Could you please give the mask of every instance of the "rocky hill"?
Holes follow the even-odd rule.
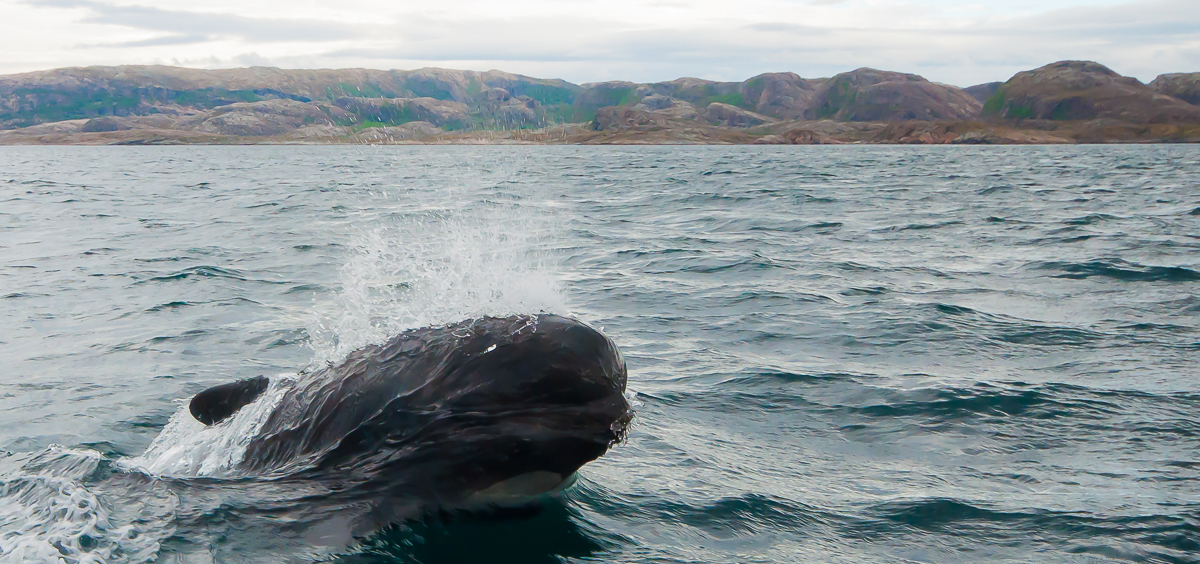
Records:
[[[612,82],[577,84],[495,71],[480,72],[428,68],[409,71],[356,69],[292,70],[259,67],[221,70],[200,70],[161,66],[85,67],[0,76],[0,144],[24,143],[471,142],[733,142],[737,143],[912,142],[1029,142],[1193,140],[1200,125],[1198,74],[1164,74],[1148,86],[1091,62],[1065,61],[1015,75],[1010,81],[962,88],[931,82],[917,75],[864,68],[827,78],[804,78],[792,73],[766,73],[738,83],[689,78],[654,83]]]
[[[972,117],[979,110],[960,89],[931,83],[917,76],[863,69],[828,79],[805,79],[793,73],[767,73],[742,82],[718,82],[692,78],[656,83],[611,82],[576,85],[559,80],[538,79],[497,71],[480,72],[439,69],[384,71],[361,69],[327,70],[288,70],[259,67],[210,71],[161,66],[123,66],[72,68],[0,77],[0,129],[10,129],[68,120],[107,117],[125,118],[158,114],[185,117],[236,104],[259,104],[252,113],[264,115],[270,107],[294,114],[294,105],[261,103],[280,99],[312,105],[306,125],[398,125],[412,121],[429,121],[443,128],[508,129],[567,122],[588,122],[602,107],[633,107],[652,96],[658,96],[660,109],[683,102],[702,112],[714,103],[724,104],[707,113],[706,121],[755,126],[763,119],[737,115],[726,106],[773,119],[834,118],[849,120],[947,118]],[[456,103],[454,114],[428,119],[431,100]],[[249,135],[245,120],[226,133]],[[135,126],[145,120],[124,120],[125,125]],[[275,130],[265,121],[262,135]],[[196,119],[184,119],[178,124],[195,123]]]
[[[1040,120],[1077,121],[1104,118],[1139,124],[1190,122],[1200,122],[1200,108],[1150,87],[1133,78],[1122,76],[1101,64],[1087,61],[1062,61],[1033,70],[1018,73],[1002,85],[983,107],[983,116],[1022,120],[1035,119]]]
[[[854,71],[837,75],[822,84],[805,110],[804,117],[811,119],[832,119],[848,121],[947,120],[972,119],[979,115],[981,103],[958,87],[933,83],[916,75],[862,68]]]
[[[178,115],[201,112],[232,104],[285,99],[312,105],[328,115],[327,123],[334,124],[351,116],[330,112],[330,107],[341,98],[417,99],[422,98],[473,104],[482,127],[494,120],[505,124],[514,118],[512,112],[503,108],[510,99],[522,97],[551,108],[569,107],[581,87],[559,80],[543,80],[497,71],[482,72],[432,69],[409,71],[383,71],[363,69],[325,70],[288,70],[259,67],[210,71],[161,66],[77,67],[0,77],[0,130],[66,120],[111,116],[138,116],[164,113]],[[545,110],[533,116],[518,112],[530,122],[548,118]]]
[[[1200,105],[1200,73],[1172,73],[1159,76],[1148,85],[1157,92],[1174,97],[1194,105]]]

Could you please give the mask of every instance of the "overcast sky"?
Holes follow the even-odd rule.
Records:
[[[920,74],[932,80],[963,86],[1009,78],[1013,73],[1063,59],[1092,59],[1147,82],[1163,72],[1200,71],[1200,0],[525,0],[318,0],[0,0],[0,74],[69,66],[156,63],[202,68],[223,68],[262,65],[290,68],[343,68],[411,69],[427,66],[480,70],[497,69],[578,83],[608,80],[659,81],[688,76],[739,81],[767,71],[792,71],[806,77],[827,76],[865,66]]]

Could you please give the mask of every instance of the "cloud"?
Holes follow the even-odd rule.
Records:
[[[121,47],[137,47],[195,42],[198,37],[207,40],[232,37],[252,42],[274,42],[287,41],[324,42],[348,39],[355,36],[354,30],[344,24],[317,20],[250,18],[231,14],[168,10],[138,5],[114,5],[92,0],[36,0],[29,3],[41,7],[68,8],[81,8],[90,13],[82,21],[86,23],[111,25],[171,34],[166,37],[149,41],[166,41],[157,43],[139,41],[114,43],[108,46]]]
[[[26,6],[73,9],[72,33],[56,32],[73,40],[58,51],[38,50],[34,39],[11,40],[6,51],[0,36],[0,61],[13,61],[39,52],[38,61],[58,60],[57,66],[140,62],[153,60],[218,61],[222,64],[321,67],[412,68],[427,66],[505,70],[535,76],[560,77],[576,83],[617,79],[656,81],[685,76],[739,80],[768,71],[792,71],[808,77],[826,76],[864,66],[920,74],[934,81],[963,85],[1006,79],[1016,72],[1063,59],[1091,59],[1148,81],[1160,72],[1200,70],[1200,3],[1193,0],[1132,0],[1107,6],[1073,6],[1085,0],[1042,0],[1019,2],[1021,9],[994,6],[972,7],[948,0],[860,1],[747,0],[737,6],[716,0],[692,0],[685,5],[665,0],[574,0],[570,2],[493,0],[485,5],[448,0],[432,5],[405,1],[345,0],[336,9],[359,23],[322,20],[319,13],[306,11],[307,19],[270,17],[270,13],[292,14],[324,4],[307,0],[256,4],[257,16],[192,11],[182,0],[163,0],[164,5],[117,5],[111,0],[29,0]]]
[[[190,44],[207,42],[211,40],[210,36],[192,34],[190,35],[174,35],[162,36],[149,39],[102,44],[82,44],[78,46],[81,48],[109,47],[128,48],[133,48]]]
[[[270,59],[262,56],[255,52],[248,53],[244,53],[236,56],[232,59],[237,65],[250,66],[271,67],[275,66]]]

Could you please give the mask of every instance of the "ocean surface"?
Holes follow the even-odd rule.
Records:
[[[1054,147],[0,147],[0,562],[485,562],[762,563],[1200,562],[1200,146]],[[391,527],[338,545],[297,542],[297,530],[333,529],[325,492],[281,491],[221,472],[245,447],[245,429],[205,430],[186,415],[185,399],[214,384],[318,366],[399,331],[486,315],[543,312],[572,314],[609,334],[625,353],[636,417],[627,441],[581,470],[576,484],[539,509],[474,514],[427,510]]]

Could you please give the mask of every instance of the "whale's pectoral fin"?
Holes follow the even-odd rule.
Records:
[[[270,380],[264,376],[256,377],[214,387],[201,392],[192,398],[189,409],[195,419],[207,425],[213,425],[231,416],[244,406],[253,402],[267,389]]]

